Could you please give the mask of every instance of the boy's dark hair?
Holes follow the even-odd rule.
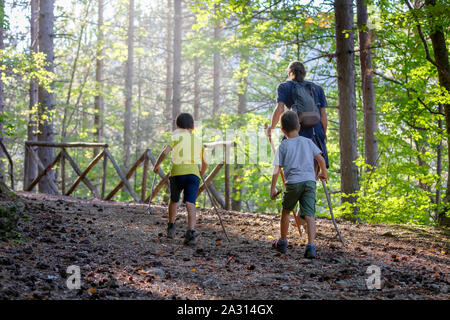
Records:
[[[291,62],[286,70],[286,71],[294,73],[295,77],[295,81],[302,82],[303,82],[306,75],[306,71],[305,67],[301,62],[297,61],[292,61],[294,62]]]
[[[176,120],[176,124],[179,128],[186,129],[193,129],[194,127],[194,120],[191,114],[187,113],[181,113],[177,116]]]
[[[286,132],[290,132],[296,130],[299,124],[299,119],[297,113],[293,111],[289,110],[285,112],[284,112],[281,117],[281,126]]]

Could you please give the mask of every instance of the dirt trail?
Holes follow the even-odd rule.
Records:
[[[318,258],[314,260],[303,259],[305,238],[300,242],[293,221],[289,236],[290,244],[287,255],[280,255],[271,249],[271,236],[278,237],[279,216],[274,215],[220,211],[232,242],[227,242],[214,211],[200,211],[198,215],[198,245],[193,249],[182,245],[186,214],[182,210],[177,219],[177,237],[173,240],[166,238],[167,207],[162,205],[152,205],[148,214],[146,205],[86,200],[27,193],[19,193],[27,200],[27,220],[20,222],[19,229],[23,239],[8,242],[0,239],[0,299],[450,299],[449,232],[434,228],[382,225],[354,225],[347,222],[337,221],[347,245],[345,249],[337,239],[331,221],[318,218]],[[66,285],[66,268],[72,264],[80,267],[82,279],[81,289],[69,290]],[[375,265],[381,268],[381,290],[367,290],[366,282],[368,265]]]

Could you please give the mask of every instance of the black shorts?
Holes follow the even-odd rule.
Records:
[[[181,193],[184,189],[183,203],[189,202],[195,204],[200,183],[200,178],[192,173],[188,175],[184,175],[174,176],[169,178],[170,182],[170,191],[171,195],[170,197],[171,201],[175,202],[179,202]]]

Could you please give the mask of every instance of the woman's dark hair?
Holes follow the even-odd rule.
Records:
[[[179,128],[186,129],[193,129],[194,127],[194,120],[191,114],[187,113],[181,113],[177,116],[176,120],[176,124]]]
[[[284,112],[281,117],[281,126],[286,132],[290,132],[296,130],[297,130],[299,123],[299,119],[297,113],[293,111],[289,110],[285,112]]]
[[[295,79],[294,80],[299,82],[303,82],[305,78],[306,74],[306,70],[304,66],[301,62],[297,61],[294,61],[290,63],[286,71],[291,72],[295,75]]]

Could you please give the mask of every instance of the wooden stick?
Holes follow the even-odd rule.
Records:
[[[147,153],[147,155],[153,166],[156,164],[156,160],[153,155],[150,148],[149,150],[148,148]],[[163,171],[160,166],[158,173],[158,175],[162,178],[166,177],[165,176],[165,175]]]
[[[28,146],[48,147],[61,148],[107,148],[109,144],[99,143],[91,143],[75,142],[69,143],[71,142],[59,143],[54,142],[34,141],[27,141],[24,143]]]
[[[88,166],[81,174],[73,184],[65,195],[68,196],[72,193],[81,181],[85,178],[88,173],[95,165],[95,164],[99,162],[105,154],[104,150],[103,152],[96,156],[91,162]],[[98,198],[98,194],[96,191],[97,196]]]
[[[63,154],[64,149],[62,149],[62,156],[60,160],[61,168],[61,191],[63,195],[65,192],[66,179],[65,170],[65,157],[64,152]]]
[[[47,167],[42,170],[40,174],[36,177],[27,189],[27,191],[28,191],[32,190],[35,186],[41,179],[44,176],[51,170],[60,159],[62,155],[61,151],[55,158]],[[59,190],[58,193],[59,195]]]
[[[147,188],[147,183],[149,167],[149,158],[146,150],[145,155],[145,157],[143,167],[142,188],[141,186],[141,200],[144,201],[145,201],[146,192]],[[155,176],[156,178],[156,173]]]
[[[133,174],[137,168],[144,160],[146,156],[146,153],[144,153],[135,163],[125,176],[126,180],[130,179],[130,178]],[[105,200],[109,200],[124,186],[124,182],[123,180],[106,196]]]
[[[2,139],[0,139],[0,144],[2,149],[8,160],[9,164],[9,172],[11,183],[11,189],[14,190],[14,167],[12,159],[9,153],[3,143]]]
[[[332,212],[331,200],[326,184],[327,183],[323,180],[322,179],[322,183],[326,197],[328,204],[330,212],[331,218],[332,218],[332,222],[337,232],[339,239],[344,246],[345,248],[345,244],[343,239],[341,235],[334,217],[333,210]]]
[[[230,191],[230,171],[229,156],[230,152],[228,146],[225,146],[225,169],[224,167],[225,175],[225,188],[224,192],[225,204],[225,208],[226,210],[230,210],[231,200]]]
[[[210,183],[214,178],[220,170],[224,165],[224,163],[219,163],[214,169],[207,177],[208,178],[204,179],[204,182],[200,187],[198,191],[197,198],[200,194],[200,193],[204,191],[206,185],[210,184]]]
[[[104,199],[105,195],[106,184],[107,168],[107,163],[108,157],[105,156],[104,158],[103,165],[102,183],[102,190],[101,199]]]
[[[38,166],[39,170],[44,171],[45,169],[44,165],[43,164],[34,150],[29,146],[27,146],[29,150],[30,155],[31,154]],[[60,193],[57,186],[56,185],[53,180],[49,179],[48,178],[49,184],[55,193],[59,195]],[[30,185],[26,190],[26,191],[30,191],[34,188],[35,184],[34,184],[32,188],[30,188],[31,184]],[[37,179],[36,177],[35,181]],[[40,180],[42,177],[39,179]]]
[[[124,183],[126,187],[136,202],[138,202],[140,201],[134,190],[131,186],[128,181],[125,177],[120,168],[113,157],[108,148],[105,148],[104,151],[106,155],[109,159],[113,165],[117,173],[121,179]]]
[[[65,149],[66,148],[62,148],[62,149],[63,158],[66,158],[69,162],[73,169],[77,174],[80,178],[82,176],[82,172],[81,171],[75,162],[70,156]],[[89,189],[94,195],[95,198],[100,198],[97,190],[95,186],[90,182],[86,176],[85,175],[82,179],[83,182]]]

